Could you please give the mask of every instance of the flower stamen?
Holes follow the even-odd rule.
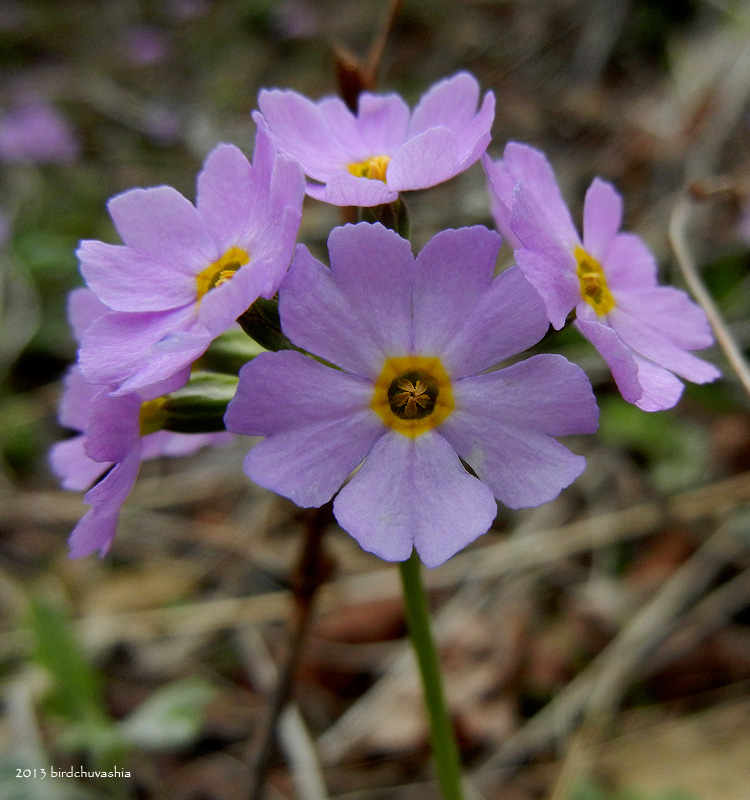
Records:
[[[394,381],[389,389],[389,400],[393,413],[406,419],[421,418],[433,412],[439,389],[434,385],[428,393],[427,382],[419,377],[419,373],[415,372]]]
[[[577,263],[577,268],[576,272],[580,282],[581,295],[594,309],[598,316],[603,316],[610,312],[616,305],[614,298],[608,287],[604,272],[599,262],[595,259],[581,247],[576,247],[574,253]]]
[[[415,438],[441,424],[455,408],[450,379],[438,357],[412,356],[391,357],[385,360],[382,371],[375,384],[371,405],[373,409],[387,426],[411,438]]]
[[[386,182],[386,173],[388,165],[391,160],[389,156],[380,155],[374,156],[361,162],[352,163],[347,166],[348,171],[356,177],[361,177],[380,180]]]
[[[145,436],[152,433],[162,430],[163,425],[166,420],[166,413],[163,407],[166,401],[166,396],[162,396],[142,403],[139,413],[139,431],[141,436]]]
[[[239,269],[250,261],[250,256],[244,249],[233,246],[220,258],[196,275],[197,297],[199,303],[208,291],[230,280]]]

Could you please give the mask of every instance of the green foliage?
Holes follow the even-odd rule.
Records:
[[[676,491],[696,484],[707,477],[708,467],[708,442],[705,430],[681,418],[672,411],[646,413],[617,397],[601,399],[600,406],[601,410],[599,436],[607,446],[623,450],[637,460],[643,462],[651,472],[655,486],[662,491]]]
[[[173,749],[190,745],[200,732],[205,716],[206,707],[215,692],[206,681],[196,678],[176,682],[156,691],[129,715],[121,720],[113,719],[106,705],[102,677],[87,657],[81,646],[70,618],[61,607],[45,601],[35,600],[31,606],[29,622],[33,641],[33,658],[49,672],[51,682],[43,707],[61,723],[58,745],[69,752],[83,753],[95,769],[105,770],[124,763],[131,748]]]
[[[691,792],[677,788],[655,793],[649,793],[630,788],[619,791],[604,788],[600,783],[589,779],[583,779],[577,783],[568,795],[566,800],[698,800],[697,796]]]
[[[119,730],[124,739],[134,746],[155,749],[167,749],[178,748],[192,743],[199,733],[204,720],[206,707],[215,694],[213,687],[204,680],[197,678],[192,678],[176,682],[155,692],[124,720],[120,723]]]
[[[79,643],[70,619],[60,606],[41,600],[34,600],[31,605],[29,622],[34,642],[33,658],[48,671],[52,679],[52,684],[46,699],[46,707],[53,713],[75,723],[101,726],[108,720],[101,677],[87,659]]]

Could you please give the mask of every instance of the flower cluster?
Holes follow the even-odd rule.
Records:
[[[253,164],[233,145],[221,144],[209,154],[198,178],[195,205],[170,187],[135,189],[112,198],[108,208],[123,245],[84,240],[78,252],[86,288],[72,295],[69,316],[80,345],[78,364],[67,376],[59,420],[80,434],[55,446],[50,460],[66,489],[89,489],[84,499],[93,506],[71,535],[72,556],[107,551],[120,510],[144,458],[188,453],[235,433],[263,437],[247,454],[244,470],[251,479],[307,508],[332,502],[337,522],[366,549],[387,560],[406,560],[414,549],[427,566],[438,566],[491,527],[499,501],[512,509],[547,503],[580,475],[586,464],[556,437],[595,432],[599,415],[591,386],[582,369],[556,354],[521,355],[570,319],[603,355],[624,398],[648,411],[671,407],[680,398],[681,378],[702,383],[717,378],[718,370],[690,353],[713,342],[703,312],[678,290],[657,285],[655,259],[636,235],[619,233],[623,204],[612,186],[596,178],[586,197],[582,242],[543,154],[512,142],[498,163],[487,158],[495,97],[462,72],[430,88],[412,112],[398,95],[361,94],[356,115],[334,96],[315,103],[292,91],[260,91]],[[364,208],[394,204],[404,191],[428,188],[453,177],[483,158],[497,228],[514,250],[516,264],[495,275],[501,236],[482,226],[441,231],[415,255],[408,240],[379,223],[362,222],[335,228],[328,237],[329,267],[296,242],[304,195],[336,205]],[[199,385],[207,395],[185,413],[203,354],[236,321],[267,350],[249,359],[234,378],[207,377]],[[222,424],[205,412],[210,396],[227,408]],[[230,385],[231,399],[215,389]]]

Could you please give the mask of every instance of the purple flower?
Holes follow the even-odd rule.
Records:
[[[74,161],[80,151],[78,139],[68,120],[53,106],[45,101],[35,100],[8,111],[0,119],[0,160],[12,163],[50,163]]]
[[[79,359],[85,379],[95,384],[121,384],[118,393],[125,394],[164,379],[194,361],[215,337],[226,330],[258,297],[273,297],[290,263],[301,214],[305,182],[297,163],[276,153],[265,129],[258,129],[253,166],[235,146],[222,144],[209,153],[197,183],[197,200],[195,206],[170,186],[130,190],[109,200],[109,212],[125,245],[112,245],[97,241],[83,241],[78,251],[82,275],[99,299],[115,312],[102,316],[84,335]]]
[[[624,399],[649,412],[674,407],[684,388],[677,376],[698,383],[710,382],[720,376],[719,369],[689,353],[712,345],[713,337],[704,312],[681,290],[657,285],[657,267],[653,255],[637,235],[619,232],[622,220],[622,198],[610,184],[596,178],[586,193],[583,217],[583,242],[579,236],[547,160],[541,152],[521,144],[509,143],[500,162],[484,158],[496,224],[514,247],[519,268],[541,296],[553,327],[562,328],[570,311],[576,309],[576,326],[603,356]]]
[[[255,120],[266,119],[279,150],[298,160],[307,176],[317,183],[308,183],[307,194],[333,205],[371,206],[393,202],[401,191],[429,188],[452,178],[476,162],[486,150],[494,117],[494,94],[487,91],[478,113],[479,85],[470,74],[462,72],[435,85],[424,95],[412,114],[401,97],[395,94],[377,95],[365,92],[360,95],[357,116],[338,97],[327,97],[315,103],[293,91],[262,90],[258,100],[262,115],[255,113]]]
[[[84,501],[92,506],[74,529],[69,540],[71,558],[77,558],[99,551],[101,556],[106,553],[115,535],[120,509],[135,483],[142,461],[160,456],[179,456],[191,454],[205,446],[225,443],[231,438],[229,434],[182,434],[158,430],[159,410],[162,396],[181,387],[187,380],[190,370],[184,370],[169,379],[142,392],[118,396],[110,395],[110,387],[87,384],[75,365],[67,373],[59,411],[59,423],[81,433],[77,436],[54,445],[50,453],[50,462],[64,489],[82,491],[95,484],[84,496]],[[72,292],[69,303],[69,317],[75,333],[78,337],[105,310],[90,291],[82,289]]]
[[[299,246],[292,266],[279,294],[283,330],[295,344],[339,369],[294,351],[261,354],[242,368],[237,394],[229,404],[225,420],[228,431],[266,437],[246,456],[245,471],[251,479],[307,508],[329,501],[358,465],[360,469],[336,497],[333,510],[338,521],[364,548],[387,560],[406,560],[414,547],[427,566],[438,566],[489,528],[497,512],[495,497],[512,508],[538,505],[553,498],[579,475],[586,464],[552,437],[596,430],[597,410],[590,385],[582,371],[558,355],[539,355],[494,372],[483,371],[535,344],[549,327],[538,297],[515,266],[492,279],[500,237],[482,226],[440,232],[413,258],[409,242],[377,223],[335,228],[328,239],[331,269],[314,259],[304,246]],[[477,477],[466,470],[459,459],[470,465]]]

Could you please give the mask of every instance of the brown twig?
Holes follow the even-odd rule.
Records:
[[[375,35],[366,57],[362,60],[341,44],[335,44],[333,48],[334,52],[336,78],[340,95],[351,111],[357,112],[359,94],[363,91],[372,91],[376,88],[381,64],[388,38],[396,17],[400,10],[403,0],[390,0],[384,19]]]
[[[387,43],[388,37],[403,3],[403,0],[390,0],[389,6],[383,21],[372,43],[366,60],[365,71],[370,89],[374,89],[377,84],[380,67]]]
[[[252,770],[252,781],[249,800],[262,800],[266,776],[272,764],[277,726],[283,710],[290,700],[303,643],[312,617],[313,603],[317,590],[326,578],[328,573],[323,548],[323,536],[332,519],[332,502],[309,513],[304,546],[296,569],[290,582],[293,598],[293,607],[289,624],[290,638],[284,660],[279,669],[278,679],[259,739]]]
[[[722,316],[700,277],[688,246],[686,233],[694,203],[689,196],[685,195],[675,204],[670,221],[669,230],[670,241],[678,264],[689,289],[706,314],[714,331],[718,343],[746,392],[750,395],[750,367],[741,349],[732,335]]]

